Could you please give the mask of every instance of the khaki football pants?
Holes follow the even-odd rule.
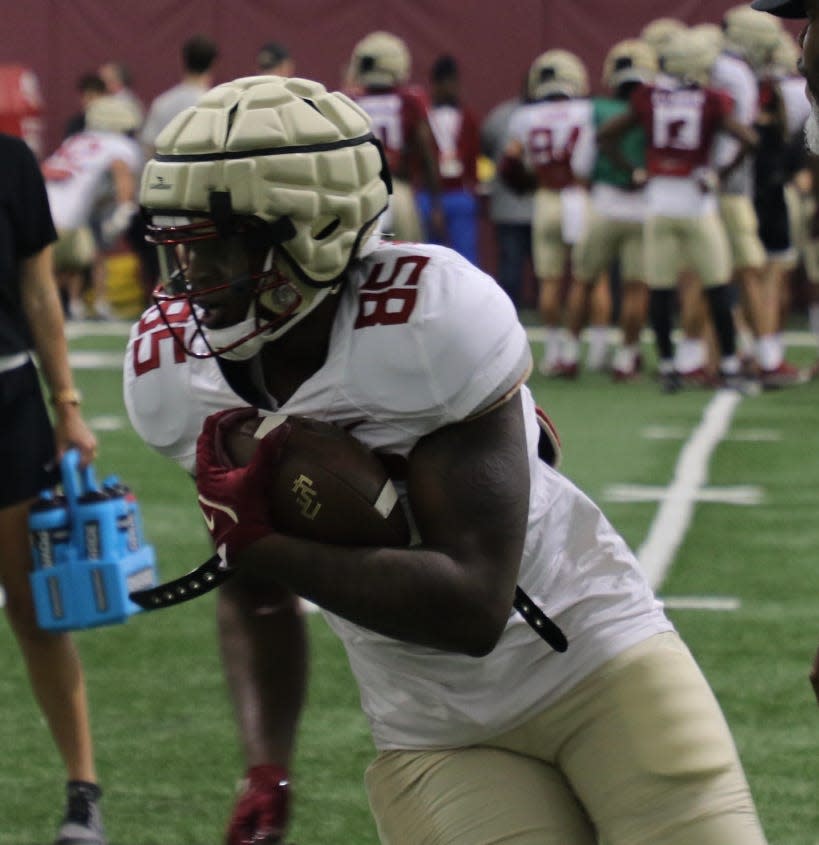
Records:
[[[731,734],[711,690],[685,645],[674,632],[654,636],[604,665],[557,703],[526,723],[482,746],[433,751],[389,751],[380,753],[365,775],[369,799],[383,845],[595,845],[763,845],[766,843]]]
[[[643,222],[614,219],[592,212],[588,227],[577,247],[573,256],[575,277],[587,283],[595,283],[602,273],[608,271],[613,263],[619,259],[621,276],[624,282],[642,282],[645,278],[644,259]]]
[[[711,287],[728,283],[731,277],[732,261],[729,241],[719,215],[714,212],[698,217],[673,217],[657,216],[649,218],[645,224],[644,237],[646,281],[651,289],[672,289],[676,287],[680,271],[687,268],[693,269],[701,280],[703,287]]]
[[[765,266],[766,260],[765,250],[758,234],[758,218],[751,199],[744,195],[720,194],[719,199],[719,212],[727,235],[731,250],[733,269],[738,270],[749,268],[759,269]]]
[[[58,231],[58,240],[54,247],[53,254],[54,267],[57,272],[75,272],[82,271],[92,266],[97,252],[95,241],[90,228],[84,226],[75,229]]]

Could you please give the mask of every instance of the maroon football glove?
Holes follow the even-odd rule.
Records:
[[[218,412],[207,417],[197,441],[196,476],[199,504],[218,552],[229,567],[237,554],[258,539],[274,531],[269,514],[267,486],[274,472],[274,467],[291,429],[287,423],[283,423],[267,434],[261,441],[251,460],[245,467],[232,468],[224,442],[225,433],[247,419],[258,415],[254,408],[239,408]]]
[[[226,835],[226,845],[260,845],[270,843],[282,843],[289,816],[289,788],[287,772],[282,767],[274,765],[260,765],[249,768],[242,793],[237,802]]]

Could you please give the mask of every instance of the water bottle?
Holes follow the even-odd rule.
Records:
[[[56,495],[48,490],[42,492],[30,510],[29,525],[35,569],[44,569],[65,563],[69,560],[71,545],[71,530],[69,514],[65,497]]]
[[[123,557],[136,551],[141,547],[142,543],[136,499],[131,490],[113,474],[104,479],[102,489],[112,499],[116,516],[117,540],[118,555]]]

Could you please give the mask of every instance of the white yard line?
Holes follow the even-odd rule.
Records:
[[[656,590],[662,585],[691,522],[694,506],[702,494],[705,485],[710,457],[718,444],[726,435],[736,408],[741,400],[741,394],[735,391],[719,390],[707,406],[699,424],[683,447],[678,458],[672,481],[650,526],[647,537],[637,551],[637,556],[652,586]]]

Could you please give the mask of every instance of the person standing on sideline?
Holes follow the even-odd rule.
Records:
[[[176,85],[157,96],[152,102],[139,136],[147,157],[153,155],[156,137],[168,122],[185,108],[195,105],[202,94],[212,86],[212,68],[219,55],[218,47],[215,42],[203,35],[194,35],[183,43],[181,54],[183,69],[182,79]]]
[[[256,60],[258,74],[292,77],[295,72],[295,64],[288,49],[282,44],[278,42],[270,42],[263,45],[258,52]]]
[[[46,721],[67,773],[67,809],[55,845],[106,845],[97,801],[101,795],[94,762],[84,679],[79,656],[68,634],[53,634],[38,627],[29,578],[32,563],[28,524],[29,507],[41,490],[58,482],[58,459],[69,445],[79,447],[82,465],[89,465],[96,453],[97,441],[79,413],[80,395],[74,387],[64,331],[63,312],[52,268],[51,245],[56,239],[43,179],[33,154],[22,140],[0,134],[0,399],[2,403],[0,449],[3,472],[0,487],[0,583],[4,589],[7,618],[21,650],[35,698]],[[52,427],[40,387],[38,371],[31,356],[32,349],[38,360],[43,380],[49,391],[54,417]]]
[[[437,145],[440,184],[441,188],[440,199],[446,223],[447,244],[477,266],[479,262],[478,253],[478,203],[476,195],[477,177],[477,162],[480,145],[478,122],[472,110],[462,102],[458,64],[451,55],[442,55],[434,62],[431,73],[429,122]],[[426,190],[420,189],[416,198],[428,242],[436,242],[430,223],[432,199]]]
[[[492,225],[497,254],[496,280],[518,308],[524,306],[526,274],[531,271],[533,199],[532,194],[520,193],[508,186],[497,170],[502,159],[510,117],[526,99],[526,87],[523,83],[520,96],[504,100],[493,107],[481,125],[480,132],[481,152],[495,165],[495,171],[489,187],[489,218]]]

